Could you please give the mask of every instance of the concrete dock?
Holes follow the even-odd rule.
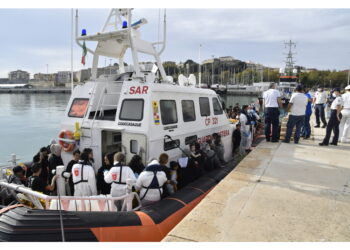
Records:
[[[340,144],[336,146],[321,147],[317,144],[323,139],[326,130],[320,128],[313,131],[314,137],[310,140],[301,140],[299,144],[271,143],[263,142],[245,158],[241,162],[237,167],[208,194],[206,198],[181,221],[163,240],[167,242],[180,241],[213,242],[262,241],[350,241],[350,144]]]

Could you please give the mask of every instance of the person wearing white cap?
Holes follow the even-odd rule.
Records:
[[[342,96],[343,102],[343,108],[341,112],[342,116],[342,117],[339,128],[340,132],[340,142],[346,142],[347,138],[349,137],[350,129],[350,85],[349,85],[345,87],[346,94],[345,92]]]

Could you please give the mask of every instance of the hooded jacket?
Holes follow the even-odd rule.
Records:
[[[122,166],[119,162],[115,162],[113,167],[107,172],[104,175],[104,179],[106,183],[112,183],[111,188],[111,194],[113,197],[117,197],[122,196],[126,194],[126,180],[129,179],[136,180],[134,173],[129,166]]]
[[[53,170],[55,170],[57,166],[59,166],[64,165],[61,156],[61,146],[58,144],[52,144],[50,147],[51,154],[48,161],[49,161],[49,181],[50,183],[53,176],[52,171]]]
[[[92,196],[97,195],[97,191],[96,184],[95,174],[94,170],[91,165],[89,165],[80,160],[78,163],[73,165],[72,171],[72,175],[74,186],[74,196]]]

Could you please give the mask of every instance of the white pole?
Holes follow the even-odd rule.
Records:
[[[71,94],[73,91],[74,86],[73,81],[74,74],[73,71],[73,47],[74,31],[74,10],[72,7],[71,12]]]
[[[200,43],[199,50],[199,76],[198,85],[200,88],[201,80],[201,49],[202,45]]]

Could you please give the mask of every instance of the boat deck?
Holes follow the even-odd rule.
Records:
[[[240,163],[216,188],[171,231],[163,241],[258,241],[350,241],[350,235],[350,144],[341,144],[337,146],[319,147],[318,143],[322,140],[326,129],[314,129],[312,140],[301,140],[300,144],[270,143],[263,142]]]

